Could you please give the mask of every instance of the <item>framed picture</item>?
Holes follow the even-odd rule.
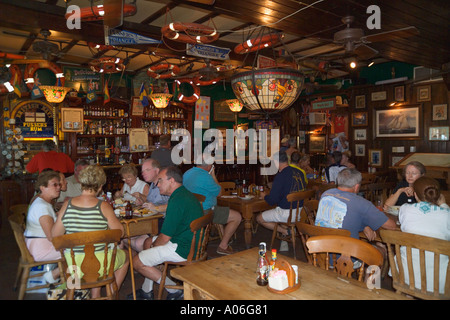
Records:
[[[417,88],[417,101],[419,102],[426,101],[430,101],[431,99],[431,86],[429,85],[427,86],[421,86]]]
[[[404,138],[419,139],[420,137],[421,127],[421,106],[419,105],[412,107],[405,107],[393,109],[379,110],[375,110],[375,138],[399,138],[406,139]]]
[[[84,109],[82,108],[63,108],[65,107],[61,108],[61,131],[64,132],[83,132],[83,119]]]
[[[387,91],[380,91],[378,92],[372,92],[371,95],[371,100],[374,101],[379,101],[386,100]]]
[[[367,138],[367,129],[355,129],[354,132],[354,140],[366,140]]]
[[[131,115],[134,116],[143,116],[144,114],[144,107],[142,104],[142,102],[139,97],[132,97],[131,111]]]
[[[430,127],[429,130],[429,140],[432,141],[449,141],[449,129],[450,127],[446,126],[442,127]]]
[[[224,100],[218,100],[214,101],[214,121],[230,122],[234,122],[235,120],[235,116],[233,112],[230,109],[227,103],[226,104],[226,99],[222,99]]]
[[[394,89],[394,100],[400,102],[405,101],[405,86],[401,85],[399,86],[395,86]]]
[[[443,120],[447,120],[448,116],[447,110],[447,104],[440,104],[438,105],[433,105],[433,109],[432,112],[433,112],[432,116],[432,120],[435,121]]]
[[[324,135],[312,135],[310,136],[309,151],[312,152],[325,152],[326,150],[326,136]]]
[[[134,153],[135,152],[148,152],[149,150],[148,133],[147,129],[143,128],[130,128],[129,133],[129,140],[130,152]]]
[[[366,96],[364,95],[357,95],[355,98],[355,108],[359,109],[361,108],[365,108],[366,106]]]
[[[357,113],[352,113],[352,126],[356,127],[359,126],[367,126],[368,124],[368,113],[366,112],[359,112]]]
[[[355,144],[355,156],[365,156],[365,144]]]
[[[382,150],[380,149],[369,149],[369,161],[371,166],[376,167],[381,167],[382,165]]]

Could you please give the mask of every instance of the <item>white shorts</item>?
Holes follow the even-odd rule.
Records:
[[[276,208],[265,211],[262,213],[262,217],[265,222],[287,222],[289,215],[290,209],[283,209],[279,207],[276,207]],[[291,218],[291,222],[295,222],[295,216],[296,210],[293,210],[293,213]],[[301,208],[298,209],[301,210]]]
[[[144,265],[153,267],[161,264],[166,261],[181,262],[186,260],[175,252],[178,245],[169,241],[169,242],[164,245],[154,247],[144,250],[139,253],[139,258]],[[152,240],[155,241],[158,236],[154,236]]]

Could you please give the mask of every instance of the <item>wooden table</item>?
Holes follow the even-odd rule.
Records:
[[[136,301],[136,296],[134,274],[133,261],[131,245],[131,237],[147,234],[156,235],[158,234],[158,218],[164,217],[161,213],[143,217],[137,217],[135,216],[131,219],[121,219],[121,223],[124,224],[126,235],[127,236],[123,237],[128,239],[129,263],[132,283],[132,287],[133,297]]]
[[[269,292],[267,287],[258,286],[256,282],[257,275],[256,270],[256,265],[258,254],[257,247],[248,250],[179,268],[173,269],[170,275],[184,282],[184,300],[202,299],[213,300],[307,300],[315,299],[320,300],[328,299],[351,300],[359,299],[382,300],[406,299],[406,297],[386,289],[375,289],[369,290],[364,283],[338,275],[332,271],[324,270],[304,262],[280,255],[278,256],[285,259],[292,265],[297,265],[299,270],[299,279],[301,286],[298,290],[285,295]]]
[[[222,197],[217,197],[217,205],[225,207],[229,207],[241,213],[244,221],[244,234],[246,247],[250,248],[251,241],[252,237],[252,221],[253,213],[268,210],[276,206],[270,206],[264,199],[260,199],[255,196],[253,199],[245,200],[240,198],[236,196],[226,196]]]

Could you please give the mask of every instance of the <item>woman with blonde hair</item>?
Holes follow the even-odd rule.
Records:
[[[400,206],[406,203],[417,203],[416,199],[414,195],[414,190],[413,185],[416,180],[421,177],[426,173],[426,169],[424,165],[420,162],[416,161],[411,161],[405,166],[403,170],[403,174],[404,180],[398,183],[391,196],[385,201],[385,206]]]
[[[119,171],[119,173],[122,177],[124,184],[121,190],[117,191],[115,194],[115,198],[122,198],[126,201],[130,201],[135,202],[137,198],[146,198],[149,192],[149,186],[146,182],[139,179],[138,175],[138,171],[134,164],[124,164]]]
[[[79,232],[96,231],[101,230],[116,229],[121,230],[123,235],[123,226],[117,218],[111,205],[105,201],[97,199],[97,197],[106,181],[106,175],[102,167],[94,165],[90,165],[82,170],[79,176],[82,192],[80,196],[69,199],[65,201],[58,215],[58,217],[52,230],[52,235],[57,236]],[[115,275],[118,289],[124,281],[126,275],[129,262],[126,253],[122,250],[118,249],[116,254],[115,271]],[[91,297],[96,298],[100,296],[100,288],[93,288],[91,291]],[[76,254],[77,265],[81,265],[84,255],[82,252]],[[96,252],[100,262],[105,258],[101,256],[103,252],[100,247],[100,251]]]
[[[343,165],[347,167],[348,168],[356,168],[356,166],[352,163],[351,163],[349,159],[351,158],[351,151],[348,150],[343,152],[342,153],[341,165]]]

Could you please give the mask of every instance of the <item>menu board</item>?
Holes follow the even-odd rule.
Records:
[[[149,152],[148,133],[146,129],[136,128],[131,128],[129,132],[129,140],[130,152]]]

